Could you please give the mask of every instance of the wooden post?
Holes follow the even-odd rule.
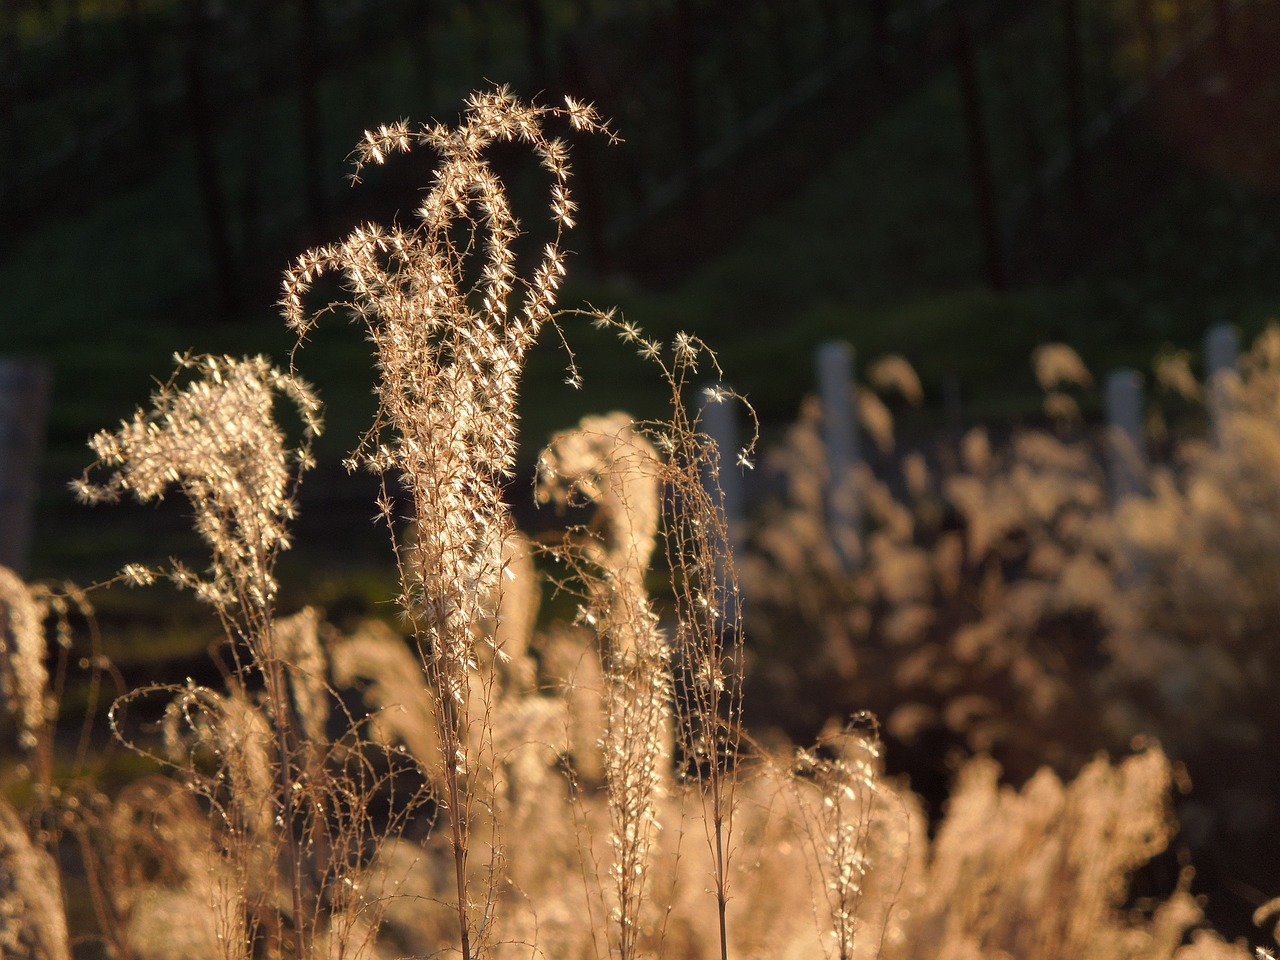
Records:
[[[976,67],[972,33],[968,20],[961,16],[957,23],[956,55],[965,124],[969,149],[971,181],[981,240],[984,278],[989,286],[997,290],[1004,289],[1005,281],[999,221],[979,80]]]
[[[1105,396],[1110,489],[1113,504],[1143,491],[1146,462],[1142,413],[1142,377],[1133,369],[1119,369],[1108,375],[1105,387]]]
[[[1143,421],[1142,378],[1135,370],[1121,369],[1112,372],[1107,378],[1105,388],[1109,484],[1113,511],[1127,499],[1141,495],[1145,492],[1147,467]],[[1136,587],[1150,579],[1151,569],[1142,552],[1128,535],[1128,526],[1122,521],[1115,525],[1116,534],[1113,560],[1117,582],[1125,587]]]
[[[0,358],[0,564],[21,573],[25,569],[33,525],[33,514],[38,492],[38,464],[43,446],[49,378],[45,369],[37,364]]]
[[[701,430],[715,442],[717,453],[716,459],[704,475],[703,483],[713,503],[718,501],[723,504],[727,538],[726,548],[737,556],[742,546],[744,508],[742,468],[737,465],[739,443],[734,402],[711,400],[717,388],[713,386],[703,393],[704,398],[700,414]],[[724,598],[725,623],[734,624],[740,621],[740,597],[729,580],[723,558],[718,555],[715,574],[718,589]]]
[[[826,495],[827,520],[831,541],[846,571],[852,570],[861,560],[861,507],[856,477],[860,454],[855,407],[853,373],[853,349],[847,342],[835,341],[820,346],[816,359],[816,369],[822,412],[822,431],[829,473]]]
[[[730,530],[731,547],[736,547],[744,514],[743,503],[743,481],[742,468],[736,463],[739,447],[739,441],[734,404],[728,401],[714,402],[706,398],[701,407],[702,430],[716,443],[719,455],[715,477],[706,478],[709,485],[716,482],[723,497],[726,517]],[[704,392],[704,397],[709,397],[712,387]]]
[[[1239,332],[1230,324],[1218,324],[1206,330],[1205,340],[1207,401],[1211,430],[1215,445],[1223,447],[1226,437],[1225,418],[1230,409],[1233,380],[1238,377],[1237,366],[1239,351]]]

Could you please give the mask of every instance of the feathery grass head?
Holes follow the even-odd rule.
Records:
[[[34,747],[39,731],[52,716],[52,706],[48,696],[49,673],[45,663],[47,649],[42,608],[33,590],[11,570],[0,566],[0,694],[3,698],[5,710],[18,720],[20,741],[24,747]]]
[[[63,905],[63,893],[57,864],[49,852],[33,842],[19,812],[4,796],[0,795],[0,948],[5,956],[34,956],[46,960],[71,960],[70,938]]]
[[[350,296],[346,307],[367,326],[377,354],[380,407],[377,420],[348,464],[401,475],[420,535],[413,544],[402,603],[426,633],[436,654],[466,661],[469,630],[492,613],[482,599],[493,595],[502,563],[501,549],[509,524],[500,493],[515,461],[518,383],[526,353],[553,317],[566,262],[560,239],[574,223],[566,143],[545,132],[546,120],[559,116],[580,132],[605,130],[592,109],[568,98],[560,108],[521,103],[506,87],[472,94],[458,126],[393,124],[368,133],[356,152],[357,170],[420,146],[432,149],[441,159],[413,226],[360,226],[341,243],[308,251],[286,274],[281,305],[289,326],[303,339],[316,324],[302,303],[315,278],[326,272],[341,273]],[[485,155],[496,143],[528,144],[551,181],[549,201],[553,233],[530,277],[518,276],[514,246],[520,232],[505,186]],[[389,494],[381,504],[389,523],[393,512]]]
[[[224,610],[239,599],[260,607],[269,604],[278,589],[272,569],[278,553],[290,545],[286,524],[295,514],[293,491],[299,470],[311,465],[310,442],[321,430],[318,401],[306,383],[272,368],[263,356],[240,360],[206,355],[177,357],[178,369],[154,394],[150,411],[139,410],[115,431],[101,431],[89,443],[99,459],[73,487],[84,502],[115,502],[128,492],[141,502],[162,500],[171,486],[179,487],[194,509],[196,530],[213,551],[212,573],[205,579],[176,564],[167,576]],[[272,415],[277,395],[292,401],[303,421],[303,438],[297,447],[291,447]],[[125,572],[127,580],[146,583],[153,574],[132,564]],[[109,473],[101,483],[89,479],[95,467]]]

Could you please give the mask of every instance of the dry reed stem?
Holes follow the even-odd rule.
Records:
[[[592,109],[569,98],[557,109],[521,103],[505,87],[471,95],[457,127],[393,124],[368,133],[357,149],[357,176],[365,163],[382,164],[390,154],[426,145],[440,157],[435,177],[412,227],[359,226],[343,243],[309,251],[286,274],[281,305],[288,323],[302,340],[317,322],[303,310],[303,296],[323,271],[340,272],[351,297],[343,305],[367,327],[377,353],[379,410],[376,421],[350,462],[401,480],[417,535],[401,557],[401,605],[410,619],[424,669],[435,696],[442,761],[437,772],[454,848],[459,928],[464,960],[489,953],[501,852],[492,811],[494,686],[491,669],[472,681],[480,663],[474,648],[481,626],[492,619],[510,523],[501,494],[515,461],[517,392],[525,355],[554,314],[565,261],[560,238],[574,224],[566,144],[543,131],[546,119],[560,116],[579,132],[605,130]],[[552,180],[548,199],[554,235],[529,279],[516,275],[514,244],[520,232],[504,186],[486,159],[487,150],[501,142],[526,144]],[[490,878],[480,898],[473,898],[468,876],[474,829],[487,822]],[[395,501],[386,483],[379,508],[394,530]]]
[[[586,417],[575,429],[556,435],[538,460],[538,501],[594,504],[597,512],[589,530],[583,530],[558,551],[585,583],[585,606],[580,616],[598,634],[605,687],[605,714],[602,747],[613,860],[609,871],[615,902],[609,913],[615,933],[610,950],[625,960],[635,957],[643,932],[641,914],[646,898],[651,854],[659,824],[656,801],[669,789],[671,688],[670,651],[643,583],[658,536],[660,497],[657,451],[635,428],[630,417],[616,412],[605,417]]]

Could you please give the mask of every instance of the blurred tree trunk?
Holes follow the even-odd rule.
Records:
[[[20,134],[16,106],[20,98],[19,80],[20,72],[20,52],[16,9],[8,4],[0,4],[3,8],[3,18],[0,22],[0,193],[7,192],[11,178],[16,176],[20,155]]]
[[[322,136],[319,103],[319,61],[322,30],[320,0],[298,0],[298,87],[305,212],[312,242],[318,241],[323,234],[325,206],[322,178]]]
[[[1216,20],[1216,35],[1220,64],[1224,69],[1230,66],[1231,58],[1231,36],[1230,32],[1231,22],[1229,0],[1214,0]]]
[[[842,12],[844,5],[840,0],[823,0],[820,6],[820,11],[823,39],[823,47],[825,54],[829,57],[834,55],[840,46],[843,21]]]
[[[961,15],[957,23],[956,57],[969,151],[971,181],[981,242],[984,280],[992,288],[998,290],[1005,288],[1002,247],[998,214],[979,78],[976,65],[972,29],[967,19]]]
[[[676,68],[677,120],[683,163],[687,179],[686,204],[689,211],[695,213],[699,211],[701,202],[698,163],[701,146],[698,125],[698,109],[699,101],[696,80],[696,68],[699,46],[694,0],[676,0]]]
[[[266,100],[271,87],[269,76],[276,55],[275,40],[279,37],[278,23],[268,5],[248,4],[237,19],[236,42],[247,51],[249,64],[240,78],[243,106],[238,116],[240,131],[238,156],[240,164],[236,201],[239,218],[239,257],[242,264],[256,264],[261,249],[262,231],[264,223],[264,193],[261,182],[262,165],[258,157],[261,145],[269,134],[266,121]]]
[[[770,0],[766,4],[766,12],[768,28],[773,37],[774,55],[782,80],[786,83],[792,82],[797,78],[796,59],[787,27],[791,19],[789,7],[792,0]]]
[[[1193,25],[1193,18],[1188,5],[1188,0],[1173,0],[1175,11],[1179,44],[1185,44],[1189,39]]]
[[[234,309],[238,301],[237,278],[231,240],[229,211],[220,178],[213,107],[209,91],[209,63],[212,44],[212,19],[205,0],[190,0],[187,50],[185,60],[186,99],[195,153],[198,192],[205,218],[209,250],[221,307],[228,312]]]
[[[1143,63],[1145,71],[1150,74],[1159,62],[1161,55],[1158,28],[1153,8],[1153,0],[1137,0],[1137,11],[1138,25],[1143,51]]]
[[[887,57],[889,29],[890,0],[870,0],[870,38],[872,55],[877,62],[884,62]]]
[[[84,89],[87,81],[85,69],[87,64],[81,4],[81,0],[66,0],[63,39],[68,67],[67,82],[70,89],[77,90]],[[80,97],[74,97],[71,109],[78,155],[82,160],[85,154],[81,148],[84,141],[84,134],[88,124]]]
[[[1076,202],[1082,206],[1088,204],[1086,160],[1083,141],[1085,121],[1082,26],[1078,0],[1063,0],[1062,7],[1064,38],[1064,80],[1066,103],[1066,116],[1071,186]]]
[[[140,141],[145,145],[154,134],[151,100],[154,77],[152,50],[151,25],[142,0],[126,0],[126,28],[131,58],[136,118],[139,128]]]
[[[997,85],[1009,92],[1013,115],[1016,119],[1016,127],[1021,133],[1021,146],[1028,173],[1028,208],[1034,218],[1043,212],[1045,196],[1040,175],[1049,159],[1049,152],[1045,142],[1033,95],[1036,85],[1031,79],[1037,72],[1034,59],[1040,52],[1037,41],[1027,31],[1020,39],[996,45],[995,53],[998,72]]]

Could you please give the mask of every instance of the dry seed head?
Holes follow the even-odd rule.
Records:
[[[28,749],[35,745],[37,732],[52,718],[53,706],[48,693],[49,676],[45,663],[47,644],[43,625],[44,611],[34,592],[17,574],[0,565],[0,688],[6,711],[18,718],[21,744]]]
[[[879,392],[895,391],[912,406],[919,406],[924,400],[923,388],[918,375],[912,365],[903,356],[892,354],[878,359],[869,369],[867,375],[872,386]]]
[[[643,572],[656,545],[660,512],[658,458],[653,445],[637,431],[631,417],[618,411],[605,416],[586,416],[575,429],[556,434],[538,459],[537,500],[542,503],[555,502],[564,505],[585,502],[594,503],[600,512],[596,524],[604,530],[606,550],[617,559],[610,566],[638,565]]]
[[[1046,343],[1036,348],[1032,356],[1032,363],[1038,383],[1043,390],[1053,390],[1064,385],[1072,385],[1089,389],[1093,384],[1093,379],[1084,363],[1076,351],[1067,345],[1059,343]]]
[[[263,841],[273,836],[277,800],[275,788],[276,766],[271,725],[261,711],[240,695],[225,696],[213,690],[189,683],[178,691],[166,709],[162,726],[167,747],[175,761],[195,764],[195,750],[202,748],[210,751],[229,780],[241,824],[256,840]]]
[[[34,942],[38,956],[46,960],[71,960],[67,922],[63,912],[63,897],[58,866],[49,853],[33,844],[19,813],[4,796],[0,794],[0,945],[9,932],[15,939],[21,930]],[[6,932],[4,926],[12,926],[13,930]]]
[[[1160,386],[1181,396],[1186,399],[1196,401],[1203,397],[1203,389],[1191,369],[1191,356],[1188,351],[1164,352],[1156,358],[1153,365],[1156,378]]]
[[[659,829],[658,803],[667,785],[671,734],[671,690],[668,643],[658,627],[643,583],[656,542],[661,512],[659,462],[656,450],[624,413],[584,418],[577,428],[557,434],[538,460],[538,501],[595,504],[594,533],[575,545],[585,563],[571,547],[565,555],[586,582],[588,602],[581,617],[600,637],[604,682],[604,734],[601,742],[610,828],[611,944],[623,959],[635,956],[641,909],[649,893],[646,879],[652,869],[651,856]]]
[[[310,465],[310,440],[320,432],[319,403],[305,382],[273,369],[264,357],[241,359],[207,356],[178,356],[178,372],[153,395],[150,411],[139,410],[116,430],[99,432],[89,443],[99,459],[73,487],[85,502],[112,502],[129,492],[142,502],[163,499],[170,485],[180,487],[195,511],[195,528],[213,551],[212,575],[204,580],[175,565],[168,575],[177,585],[192,587],[202,599],[224,608],[237,597],[257,606],[266,606],[277,591],[272,569],[276,554],[290,545],[286,525],[295,513],[293,493],[297,470]],[[291,400],[303,420],[303,441],[292,449],[272,417],[277,394]],[[151,573],[131,564],[123,575],[131,583],[147,582]],[[101,483],[90,481],[89,474],[95,467],[109,472]],[[189,373],[192,379],[182,386],[178,379]]]
[[[405,228],[359,227],[341,244],[309,251],[286,274],[281,305],[292,328],[303,338],[316,321],[302,309],[304,295],[322,270],[342,273],[350,296],[347,306],[368,328],[380,371],[378,420],[351,461],[401,475],[419,533],[406,557],[404,603],[431,656],[454,669],[470,661],[475,627],[491,617],[509,522],[500,491],[513,470],[516,446],[516,396],[525,355],[555,311],[558,288],[565,272],[561,235],[574,223],[565,145],[544,132],[546,118],[561,115],[577,130],[602,130],[593,110],[572,100],[557,109],[521,102],[505,86],[471,94],[457,127],[393,125],[367,134],[356,152],[357,167],[424,144],[441,157],[415,226]],[[527,143],[551,180],[549,202],[555,237],[543,247],[541,262],[526,279],[516,275],[513,244],[520,233],[505,188],[485,156],[499,142]]]
[[[305,735],[313,741],[322,741],[328,716],[327,662],[319,640],[320,619],[317,609],[307,607],[298,613],[274,623],[273,630],[276,656],[287,666],[296,709]]]
[[[887,453],[894,449],[894,419],[892,413],[880,398],[872,391],[859,387],[856,392],[858,420],[868,432],[880,450]]]
[[[339,686],[351,686],[358,680],[366,681],[364,700],[373,711],[368,718],[372,735],[386,745],[403,744],[424,770],[433,771],[440,769],[441,759],[434,700],[425,688],[420,665],[402,638],[378,620],[363,624],[352,636],[333,642],[329,651],[335,683]]]
[[[1068,394],[1058,390],[1050,390],[1044,397],[1043,406],[1046,417],[1060,425],[1067,426],[1075,424],[1081,421],[1082,417],[1079,406],[1075,399]]]

